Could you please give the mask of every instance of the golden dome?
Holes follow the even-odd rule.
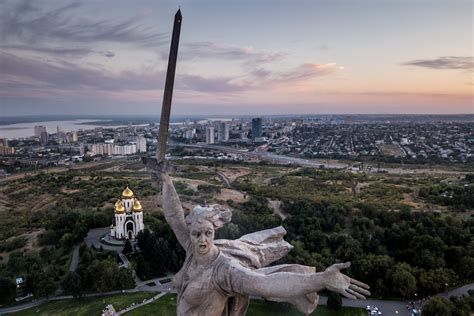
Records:
[[[133,208],[132,208],[134,212],[138,212],[142,211],[142,207],[139,201],[137,200],[139,199],[135,199],[133,206]]]
[[[128,185],[125,190],[122,193],[122,197],[125,198],[132,198],[134,195],[133,191],[128,188]]]
[[[120,200],[117,200],[116,204],[115,202],[115,212],[118,213],[124,213],[125,211],[125,209]]]

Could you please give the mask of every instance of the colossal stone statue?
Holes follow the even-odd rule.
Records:
[[[166,219],[173,230],[180,244],[186,251],[186,258],[183,267],[174,277],[173,283],[178,292],[177,316],[245,316],[250,296],[262,297],[268,300],[291,303],[303,313],[309,314],[316,308],[318,301],[317,292],[325,289],[339,293],[351,299],[363,299],[370,294],[368,285],[342,274],[340,270],[350,267],[350,262],[334,264],[322,272],[316,272],[314,268],[295,264],[267,266],[271,263],[281,258],[291,250],[292,246],[282,239],[286,233],[283,226],[246,235],[236,240],[214,240],[215,231],[231,220],[231,211],[216,205],[206,207],[196,206],[190,214],[185,217],[180,201],[168,172],[160,171],[159,175],[163,185],[163,208]],[[167,169],[162,166],[160,170]]]

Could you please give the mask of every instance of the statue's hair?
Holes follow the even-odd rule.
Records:
[[[232,213],[229,209],[222,208],[219,204],[213,204],[215,205],[204,206],[196,205],[193,210],[186,216],[185,221],[188,226],[194,223],[200,223],[204,221],[208,221],[212,223],[215,229],[217,229],[221,227],[227,223],[231,221]]]

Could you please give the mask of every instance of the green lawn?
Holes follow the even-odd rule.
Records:
[[[130,293],[125,295],[121,294],[116,295],[74,300],[65,300],[52,302],[12,314],[13,315],[41,315],[45,316],[54,315],[62,315],[66,316],[75,315],[82,315],[86,316],[99,315],[106,305],[112,304],[117,311],[133,303],[138,303],[143,301],[143,299],[147,299],[156,295],[156,293],[148,292],[140,292],[136,293]]]
[[[176,295],[165,295],[156,301],[125,314],[131,316],[152,315],[169,316],[176,316]],[[302,316],[303,314],[291,307],[285,305],[257,300],[252,300],[250,304],[247,316],[259,316],[263,315],[282,316]],[[340,311],[336,312],[328,310],[325,306],[320,306],[310,315],[317,316],[366,316],[367,314],[364,309],[348,308],[344,308]]]
[[[247,316],[259,316],[263,315],[282,316],[302,316],[305,315],[294,308],[287,305],[259,300],[252,300],[248,309]],[[309,315],[318,316],[366,316],[367,312],[363,309],[356,308],[344,307],[339,311],[333,311],[329,310],[326,306],[318,306],[314,312]]]
[[[137,303],[152,297],[157,293],[138,292],[138,293],[123,294],[78,300],[67,300],[52,302],[20,312],[14,313],[14,315],[41,315],[45,316],[54,315],[82,315],[86,316],[99,315],[105,306],[109,304],[113,305],[117,311],[129,305],[134,302]],[[133,316],[149,315],[172,316],[176,316],[176,295],[168,295],[162,297],[155,302],[151,303],[139,308],[126,313],[126,315]],[[259,316],[263,315],[282,316],[301,316],[304,315],[295,309],[286,305],[258,300],[252,300],[246,316]],[[310,315],[316,316],[365,316],[366,312],[362,309],[350,308],[346,307],[337,312],[331,311],[324,306],[318,306],[315,312]]]
[[[131,311],[124,315],[131,316],[153,315],[168,316],[176,316],[176,295],[167,294],[156,301]]]

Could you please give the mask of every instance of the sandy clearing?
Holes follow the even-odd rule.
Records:
[[[239,191],[231,189],[227,189],[225,188],[220,190],[222,191],[217,195],[215,197],[216,200],[227,201],[227,200],[231,200],[237,203],[242,203],[248,201],[248,197],[243,193]]]
[[[239,177],[244,176],[251,173],[252,171],[252,169],[248,168],[240,167],[242,168],[220,168],[219,171],[227,177],[231,183],[237,179]]]

